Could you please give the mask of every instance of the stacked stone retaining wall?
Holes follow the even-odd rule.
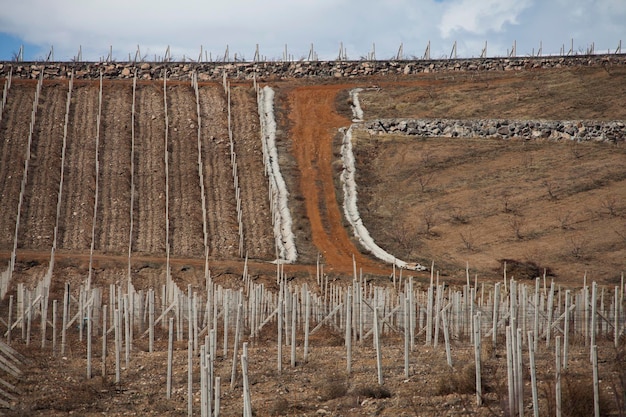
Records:
[[[626,54],[612,54],[610,55],[588,55],[510,58],[488,58],[394,61],[322,61],[252,62],[152,63],[148,62],[132,63],[90,62],[62,62],[58,63],[26,62],[0,62],[0,77],[6,77],[12,67],[13,77],[32,79],[37,78],[42,70],[46,79],[67,78],[74,69],[76,79],[94,79],[99,77],[102,72],[105,79],[131,79],[136,71],[142,80],[161,79],[166,69],[168,78],[174,80],[190,80],[193,72],[197,72],[199,81],[220,80],[225,72],[228,78],[242,80],[255,78],[268,80],[298,78],[353,78],[377,75],[407,75],[434,72],[461,71],[507,71],[585,66],[603,66],[609,71],[612,66],[626,65]]]
[[[476,137],[490,137],[506,139],[515,138],[587,141],[616,142],[626,140],[626,123],[622,121],[595,121],[581,120],[577,121],[519,120],[477,120],[423,119],[410,120],[404,119],[385,119],[356,124],[361,128],[368,130],[372,134],[401,134],[420,137],[457,137],[461,138]]]

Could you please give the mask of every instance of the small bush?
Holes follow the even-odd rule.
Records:
[[[321,397],[322,401],[327,401],[343,397],[347,395],[348,391],[348,387],[345,378],[339,377],[335,375],[328,375],[320,384],[318,388],[320,397]]]
[[[270,415],[275,416],[289,415],[289,404],[287,400],[284,398],[280,397],[275,400],[274,400],[270,409]]]
[[[460,370],[453,370],[442,375],[437,382],[436,389],[436,395],[465,394],[471,394],[476,392],[476,369],[474,364],[471,364]]]
[[[562,407],[563,415],[571,417],[582,417],[594,415],[594,399],[593,382],[591,378],[569,375],[565,375],[562,379],[563,388],[562,389]],[[600,392],[600,415],[606,415],[608,402],[602,390]]]
[[[355,388],[352,394],[359,397],[380,399],[385,398],[390,398],[392,395],[390,391],[386,388],[377,384],[376,386],[369,386],[359,387]]]

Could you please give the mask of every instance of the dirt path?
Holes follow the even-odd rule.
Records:
[[[186,84],[168,86],[168,100],[169,134],[168,144],[169,156],[169,189],[170,239],[172,254],[190,257],[203,257],[204,252],[200,188],[197,164],[197,113],[195,103],[195,95],[191,87]]]
[[[311,223],[313,241],[323,257],[329,271],[351,272],[353,254],[359,267],[363,267],[364,271],[382,274],[389,271],[376,262],[362,254],[352,241],[342,221],[341,209],[336,198],[331,165],[334,159],[333,155],[332,142],[338,128],[350,125],[351,121],[334,112],[336,94],[349,86],[341,85],[326,85],[295,88],[288,94],[291,110],[289,117],[292,125],[291,136],[294,144],[292,148],[301,171],[301,189],[305,199],[306,211]]]
[[[255,94],[251,88],[241,87],[231,88],[232,117],[233,133],[238,162],[239,182],[241,189],[242,208],[244,228],[244,249],[250,258],[270,260],[275,258],[275,252],[271,216],[268,195],[269,190],[268,180],[264,173],[262,146],[260,138],[260,125]]]
[[[0,200],[2,204],[2,214],[0,218],[0,249],[13,249],[13,244],[20,188],[24,167],[24,161],[26,150],[30,117],[36,84],[32,83],[28,84],[15,82],[10,89],[0,128],[1,139],[0,144]]]
[[[165,254],[165,219],[164,124],[163,89],[156,84],[139,84],[136,93],[135,170],[135,187],[136,191],[134,213],[135,218],[133,252],[156,254]]]
[[[112,253],[121,253],[127,251],[128,245],[130,202],[130,162],[132,85],[128,83],[121,84],[111,83],[106,83],[103,87],[103,99],[102,120],[99,155],[100,163],[100,186],[98,215],[96,233],[96,250]]]
[[[227,103],[222,90],[217,84],[201,85],[199,89],[202,124],[202,158],[205,171],[204,175],[207,209],[207,224],[209,244],[209,253],[212,258],[232,258],[238,256],[238,242],[235,193],[230,160],[227,120]]]
[[[59,248],[67,250],[88,250],[90,246],[95,186],[95,153],[96,119],[98,103],[98,86],[91,83],[84,85],[75,85],[73,90],[69,116],[65,171],[61,211],[59,223]]]

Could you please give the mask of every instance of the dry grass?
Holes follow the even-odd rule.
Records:
[[[398,136],[372,137],[366,132],[357,132],[356,137],[357,182],[359,189],[359,209],[365,224],[378,244],[401,259],[429,264],[434,259],[443,273],[463,277],[466,261],[482,276],[494,277],[502,272],[499,259],[514,259],[522,263],[539,265],[541,269],[548,268],[559,279],[581,279],[585,270],[595,280],[608,282],[622,271],[626,247],[623,206],[626,199],[626,146],[597,143],[581,143],[574,146],[582,153],[577,157],[572,154],[573,144],[562,142],[483,139],[409,138]],[[418,178],[424,175],[433,176],[426,189]],[[422,166],[423,153],[430,154],[428,164]]]

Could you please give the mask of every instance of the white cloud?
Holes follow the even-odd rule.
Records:
[[[431,40],[431,57],[448,56],[454,40],[458,40],[459,56],[478,56],[487,39],[489,55],[503,55],[516,39],[519,54],[530,53],[543,41],[544,52],[556,52],[573,37],[576,50],[595,41],[597,49],[615,48],[620,38],[626,39],[626,0],[299,0],[295,2],[291,0],[110,0],[106,1],[50,0],[0,0],[0,33],[14,35],[26,44],[38,46],[39,50],[25,53],[35,59],[45,55],[53,44],[56,59],[71,59],[82,45],[83,58],[96,60],[107,55],[111,44],[116,58],[122,60],[135,53],[138,44],[146,57],[162,56],[169,44],[174,57],[198,57],[201,44],[213,57],[222,56],[228,44],[232,57],[235,53],[252,60],[256,43],[260,44],[260,53],[269,59],[281,59],[285,43],[295,59],[306,57],[312,42],[321,59],[335,59],[341,41],[347,47],[349,58],[357,59],[368,54],[375,42],[377,59],[385,59],[395,56],[402,42],[405,57],[422,57],[427,43]],[[0,52],[18,48],[3,48],[0,44]]]
[[[441,19],[440,30],[443,38],[449,38],[454,32],[467,32],[471,34],[485,34],[491,31],[496,32],[500,32],[506,24],[517,24],[519,14],[532,5],[530,0],[456,0],[448,4],[444,13]]]

